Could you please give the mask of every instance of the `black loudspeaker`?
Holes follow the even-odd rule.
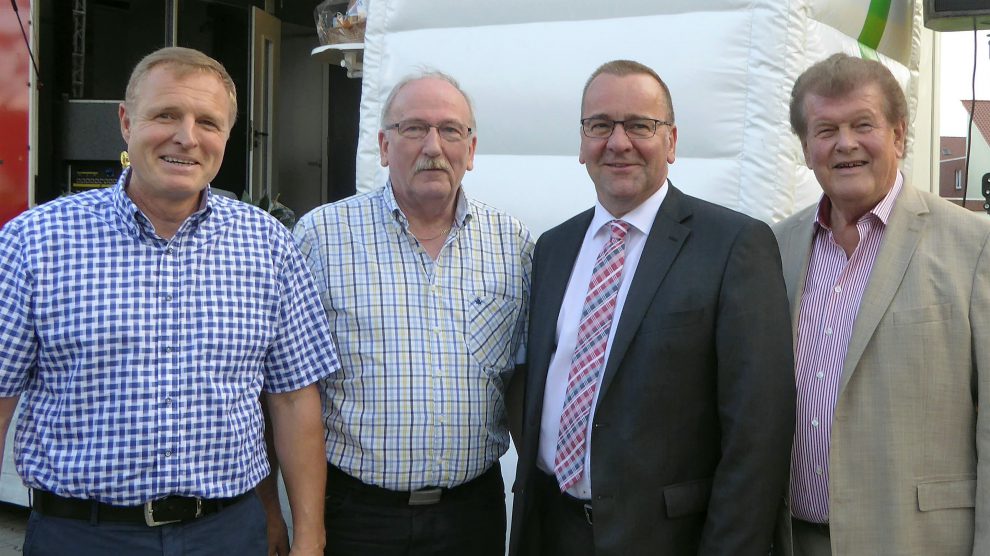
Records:
[[[974,29],[990,29],[990,0],[924,0],[924,25],[935,31],[970,31]]]
[[[982,176],[981,184],[982,194],[984,196],[985,200],[983,207],[990,215],[990,173],[987,173]]]

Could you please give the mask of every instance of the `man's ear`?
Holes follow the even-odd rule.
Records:
[[[129,140],[131,124],[130,116],[128,115],[126,106],[123,102],[119,104],[118,113],[121,133],[125,143],[129,143]]]
[[[383,168],[388,166],[388,154],[389,142],[386,136],[385,131],[381,130],[378,133],[378,140],[380,151],[380,164]]]

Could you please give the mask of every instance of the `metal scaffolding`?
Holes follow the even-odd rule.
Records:
[[[86,24],[86,10],[87,4],[86,0],[74,0],[73,8],[72,12],[73,16],[73,41],[71,81],[71,88],[72,98],[82,98],[84,93],[85,59]]]

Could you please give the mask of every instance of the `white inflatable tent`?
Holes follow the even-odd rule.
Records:
[[[379,165],[377,134],[381,105],[395,81],[423,67],[442,70],[456,77],[474,100],[478,125],[478,147],[474,170],[466,175],[463,185],[468,194],[519,216],[536,235],[593,204],[594,188],[578,160],[580,93],[587,76],[601,63],[618,57],[640,61],[656,69],[671,89],[679,130],[677,159],[670,172],[671,181],[684,191],[772,222],[816,200],[821,191],[804,165],[799,145],[787,123],[789,93],[795,77],[809,65],[833,52],[876,57],[892,69],[905,88],[913,114],[918,108],[918,68],[921,55],[921,4],[908,0],[608,0],[504,0],[497,2],[473,0],[369,0],[358,156],[358,191],[380,188],[388,174]],[[910,155],[903,168],[910,170]]]

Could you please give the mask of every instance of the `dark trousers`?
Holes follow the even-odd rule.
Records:
[[[435,503],[410,505],[410,493],[400,493],[365,484],[332,466],[328,466],[328,472],[325,520],[327,539],[325,554],[331,556],[504,556],[506,527],[504,489],[498,463],[473,481],[451,489],[442,489]]]
[[[830,531],[828,525],[809,523],[792,517],[792,529],[793,551],[794,556],[831,556]]]
[[[219,512],[191,521],[154,527],[135,523],[91,522],[86,520],[51,517],[33,511],[29,517],[23,548],[24,556],[225,556],[233,554],[240,556],[267,555],[267,541],[265,512],[257,496],[253,495]]]
[[[560,492],[556,479],[536,469],[534,481],[534,492],[537,496],[537,508],[541,525],[538,537],[541,556],[591,556],[595,554],[593,527],[593,507],[590,511],[584,506],[585,502]]]

